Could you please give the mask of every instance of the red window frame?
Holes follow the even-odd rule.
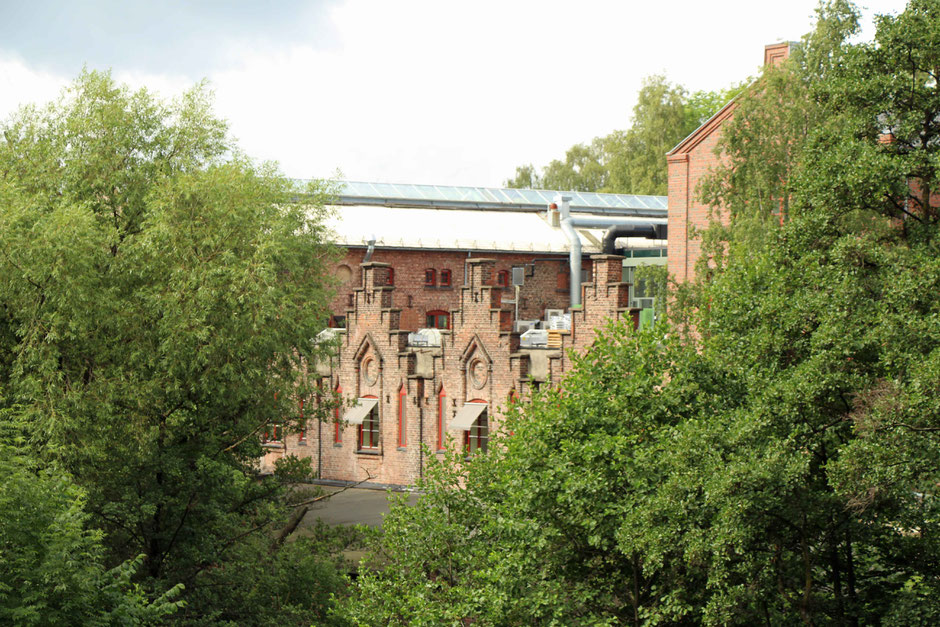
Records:
[[[360,450],[376,450],[379,448],[380,436],[380,426],[379,407],[377,403],[376,405],[365,417],[362,424],[358,425],[358,444]],[[374,396],[365,396],[362,398],[378,398]],[[366,434],[369,434],[366,440]],[[370,428],[366,429],[367,425]]]
[[[342,444],[342,433],[340,415],[340,405],[338,404],[334,410],[334,444]],[[341,401],[342,390],[341,386],[337,384],[335,391]]]
[[[427,287],[433,287],[437,285],[436,276],[436,270],[432,268],[425,269],[425,274],[424,285]]]
[[[263,436],[263,443],[283,443],[283,425],[280,423],[267,423]]]
[[[441,287],[449,287],[451,284],[452,274],[450,269],[442,269],[440,272],[440,283],[439,283]]]
[[[398,396],[398,447],[403,448],[407,445],[406,422],[406,408],[407,390],[405,384],[403,383],[400,388]]]
[[[443,450],[444,446],[444,418],[446,399],[446,393],[444,388],[442,385],[438,393],[438,408],[437,431],[437,450]]]
[[[443,310],[433,310],[426,312],[426,327],[431,328],[446,329],[450,329],[450,313]],[[445,321],[443,326],[439,325],[441,317]]]
[[[262,443],[266,444],[269,443],[282,443],[283,439],[283,424],[276,422],[275,422],[265,424],[265,429],[262,438]],[[275,390],[274,397],[275,405],[277,401],[277,393]]]
[[[395,274],[394,269],[395,268],[389,267],[388,272],[387,285],[392,286],[394,285]]]
[[[464,432],[464,451],[467,456],[473,455],[478,452],[486,452],[488,447],[489,433],[489,413],[487,407],[474,422],[470,429]],[[484,403],[483,399],[476,399],[468,402],[473,403]],[[481,419],[484,421],[480,424]],[[473,449],[470,448],[473,444]]]
[[[510,283],[509,278],[509,272],[506,270],[500,270],[497,274],[497,285],[501,287],[508,287]]]

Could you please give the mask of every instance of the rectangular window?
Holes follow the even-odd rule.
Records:
[[[283,430],[283,425],[280,423],[268,423],[266,426],[263,436],[263,443],[278,443],[282,442]]]
[[[449,324],[450,316],[447,312],[440,310],[431,311],[426,313],[426,328],[448,329],[450,328]]]
[[[379,426],[378,405],[375,405],[364,418],[362,423],[359,427],[359,449],[378,449],[379,445]]]
[[[340,406],[338,404],[334,411],[334,444],[342,444],[342,428],[340,416]],[[338,385],[335,390],[338,397],[337,402],[341,401],[342,388]]]
[[[470,456],[478,452],[484,452],[487,450],[488,438],[488,427],[487,412],[484,410],[466,433],[465,438],[465,449]]]
[[[304,416],[304,403],[303,399],[300,399],[299,404],[299,416],[300,430],[298,436],[298,442],[306,442],[306,422]]]
[[[451,269],[442,269],[440,273],[440,286],[447,287],[451,285]]]
[[[502,270],[497,273],[497,285],[501,287],[508,287],[510,283],[509,278],[509,272],[505,270]]]
[[[436,285],[436,271],[433,269],[425,269],[425,286],[432,287]]]
[[[399,392],[398,407],[398,447],[405,447],[407,443],[406,426],[406,403],[407,399],[405,386],[402,385]]]
[[[446,395],[442,387],[438,396],[438,408],[437,431],[437,450],[443,450],[444,446],[444,419],[446,400]]]

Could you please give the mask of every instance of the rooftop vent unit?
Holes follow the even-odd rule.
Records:
[[[560,330],[571,331],[571,314],[562,312],[559,310],[547,310],[546,323],[547,328],[553,330]],[[556,311],[560,313],[552,315],[547,312]]]
[[[414,347],[440,347],[442,344],[440,330],[433,328],[424,328],[408,334],[408,345]]]
[[[541,329],[530,329],[522,334],[520,338],[520,346],[526,348],[536,348],[547,347],[548,343],[548,331]]]
[[[326,328],[317,334],[314,340],[314,343],[319,346],[332,343],[336,340],[340,332],[340,330],[336,328]]]
[[[513,327],[514,332],[519,333],[524,333],[530,330],[537,329],[539,328],[541,321],[539,320],[516,320]]]

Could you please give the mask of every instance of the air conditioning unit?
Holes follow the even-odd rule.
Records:
[[[538,329],[541,321],[537,320],[516,320],[513,328],[514,332],[519,333],[524,333],[530,330]]]
[[[553,330],[562,330],[571,331],[571,313],[565,313],[560,315],[550,317],[548,321],[548,329]]]
[[[545,320],[547,321],[551,320],[551,318],[564,315],[565,311],[562,309],[545,309]]]
[[[425,328],[408,334],[408,345],[414,347],[438,347],[442,345],[441,340],[441,335],[439,329],[429,328]]]
[[[643,309],[649,308],[653,308],[655,299],[651,297],[646,298],[634,299],[632,306]]]
[[[534,348],[547,347],[549,334],[547,330],[539,329],[530,329],[522,334],[520,338],[520,346],[526,348]]]

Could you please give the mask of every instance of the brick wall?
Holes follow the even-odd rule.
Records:
[[[702,178],[720,162],[715,150],[720,139],[722,125],[733,116],[736,104],[732,100],[677,146],[667,155],[668,177],[668,271],[674,279],[681,282],[694,278],[696,263],[701,254],[700,241],[691,231],[707,228],[712,211],[720,219],[723,215],[721,208],[709,208],[699,198],[698,185]],[[764,63],[777,65],[788,57],[791,45],[788,41],[764,46]]]
[[[389,263],[394,269],[394,281],[396,288],[396,306],[401,309],[401,328],[413,331],[425,326],[427,312],[437,310],[450,311],[458,306],[460,289],[467,275],[468,253],[459,251],[386,249],[375,250],[372,261]],[[568,254],[550,255],[505,252],[485,256],[495,260],[494,278],[501,270],[511,274],[512,266],[527,266],[528,271],[520,295],[519,319],[542,319],[545,308],[562,309],[569,305],[568,284]],[[360,266],[367,250],[361,248],[348,248],[342,260],[336,264],[335,275],[341,281],[330,307],[333,313],[342,315],[349,308],[354,288],[362,282]],[[425,272],[428,268],[436,271],[436,286],[425,286]],[[451,286],[441,286],[441,272],[444,268],[451,271]],[[504,300],[514,300],[514,289],[510,286],[502,289]],[[584,267],[589,270],[590,262],[586,259]]]
[[[582,285],[582,305],[572,312],[572,331],[559,334],[556,348],[520,348],[519,335],[510,331],[505,322],[513,307],[502,302],[509,292],[496,285],[498,271],[515,259],[465,258],[461,268],[467,275],[449,293],[453,295],[451,329],[441,331],[441,347],[422,348],[408,346],[400,300],[415,291],[400,284],[401,270],[380,260],[359,265],[360,286],[349,289],[353,299],[338,353],[328,364],[319,364],[312,376],[319,376],[324,390],[340,388],[347,401],[364,396],[378,399],[380,445],[375,450],[359,450],[357,425],[343,425],[340,444],[334,441],[335,427],[331,422],[309,421],[305,440],[291,433],[280,446],[272,445],[262,464],[268,467],[284,453],[308,458],[322,479],[349,481],[368,479],[375,484],[410,485],[417,481],[427,464],[421,441],[437,456],[439,409],[443,404],[443,438],[453,446],[463,446],[465,432],[449,428],[459,410],[469,401],[485,403],[491,432],[498,428],[510,396],[528,397],[536,385],[558,385],[571,364],[568,349],[583,350],[593,343],[597,330],[610,318],[626,316],[636,321],[636,311],[625,308],[629,286],[622,282],[622,257],[599,255],[589,259],[590,280]],[[528,297],[538,301],[543,283],[555,286],[562,262],[551,260],[542,264],[537,262],[525,284],[532,287]],[[399,436],[399,406],[404,406],[403,436]],[[391,271],[395,277],[395,285],[387,284]]]

